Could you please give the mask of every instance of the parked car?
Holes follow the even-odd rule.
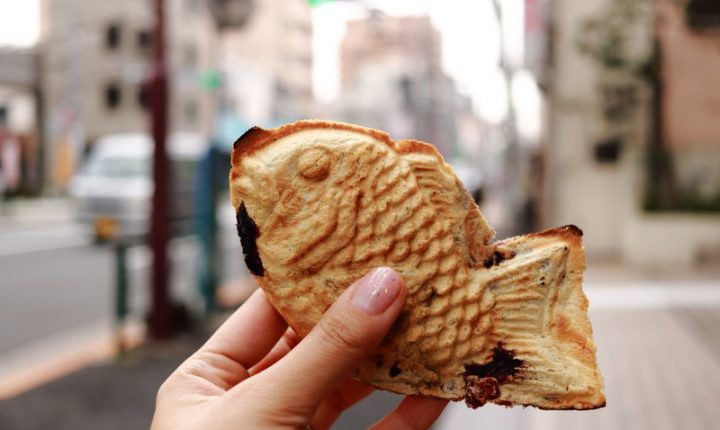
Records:
[[[148,232],[151,209],[151,199],[153,191],[152,161],[155,146],[149,135],[141,134],[118,134],[102,137],[97,141],[77,176],[72,181],[70,191],[76,203],[76,216],[79,221],[90,226],[96,240],[101,241],[122,237],[141,237]],[[171,165],[172,176],[170,180],[170,210],[172,229],[177,230],[190,224],[194,209],[194,189],[196,185],[197,163],[208,147],[208,140],[199,134],[178,133],[170,136],[168,140],[168,154]]]

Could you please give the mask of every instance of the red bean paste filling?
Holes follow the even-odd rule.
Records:
[[[259,256],[256,243],[259,232],[256,223],[249,215],[243,202],[238,210],[236,218],[237,222],[237,230],[241,243],[245,262],[250,272],[257,276],[264,276],[264,270],[263,264]]]
[[[466,385],[465,402],[471,407],[476,408],[483,405],[488,401],[496,399],[500,396],[500,389],[499,385],[506,382],[513,376],[517,374],[524,364],[522,360],[516,358],[513,352],[505,349],[500,342],[493,350],[493,354],[491,360],[487,363],[482,364],[474,363],[465,364],[465,371],[463,375]]]

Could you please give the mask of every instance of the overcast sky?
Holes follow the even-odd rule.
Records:
[[[461,91],[472,97],[477,112],[487,120],[498,121],[504,117],[507,107],[507,95],[502,74],[499,67],[500,51],[500,32],[491,0],[364,0],[363,3],[377,7],[389,15],[429,15],[442,36],[443,65],[447,73],[455,79]],[[315,68],[314,73],[314,86],[316,95],[323,101],[332,100],[337,94],[339,87],[339,69],[338,56],[339,48],[348,20],[363,17],[363,9],[351,2],[338,2],[318,7],[313,11]],[[524,0],[503,0],[507,22],[503,29],[511,54],[521,58],[523,54]]]
[[[39,29],[39,0],[0,0],[0,46],[4,45],[19,46],[32,46],[37,40]]]

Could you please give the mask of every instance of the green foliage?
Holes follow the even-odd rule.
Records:
[[[628,49],[628,40],[633,29],[642,24],[641,20],[649,14],[651,5],[648,0],[614,0],[605,11],[584,21],[577,42],[578,49],[584,54],[596,61],[603,69],[624,71],[631,77],[637,79],[649,79],[652,75],[648,75],[649,68],[654,62],[652,56],[644,58],[633,58]]]
[[[649,212],[663,212],[667,211],[680,212],[703,213],[720,213],[720,189],[712,196],[703,195],[696,190],[690,189],[684,189],[674,193],[674,198],[671,204],[664,203],[661,199],[657,198],[657,193],[646,193],[643,205],[643,209]]]
[[[649,0],[613,0],[606,9],[583,22],[577,42],[577,46],[580,52],[592,59],[606,73],[612,72],[625,78],[615,82],[599,82],[598,91],[601,98],[603,114],[608,123],[619,123],[629,119],[637,106],[639,88],[654,82],[658,75],[658,59],[655,52],[638,57],[630,52],[628,41],[639,25],[644,25],[649,19],[651,3]]]

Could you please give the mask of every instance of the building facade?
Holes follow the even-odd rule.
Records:
[[[153,17],[152,4],[145,0],[130,0],[107,2],[84,0],[43,0],[41,4],[41,26],[40,51],[42,56],[40,79],[44,100],[45,131],[45,164],[54,184],[61,188],[69,178],[62,171],[73,172],[81,153],[89,148],[93,141],[104,134],[145,131],[149,128],[148,99],[142,85],[148,74],[153,41],[152,36]],[[202,86],[202,75],[217,66],[217,29],[205,2],[200,0],[168,0],[166,4],[166,42],[170,85],[170,126],[172,131],[188,131],[208,134],[212,131],[216,96]]]
[[[682,146],[703,147],[704,166],[695,165],[684,170],[715,181],[720,153],[720,136],[715,115],[710,115],[719,93],[715,84],[720,56],[717,49],[718,32],[694,32],[685,25],[683,4],[664,0],[636,2],[631,0],[592,0],[584,2],[558,1],[552,3],[551,57],[548,92],[549,132],[546,140],[543,224],[550,226],[572,223],[583,227],[588,257],[615,260],[636,265],[658,267],[688,266],[720,254],[720,214],[711,211],[697,212],[685,208],[654,210],[648,207],[648,191],[667,191],[683,198],[691,194],[688,188],[681,188],[682,163],[692,154]],[[663,147],[675,166],[675,190],[669,190],[671,182],[653,180],[649,170],[655,160],[648,147],[663,142]],[[659,62],[661,74],[655,85],[642,72],[653,61]],[[607,40],[618,41],[612,50],[600,49]],[[720,197],[720,185],[714,185],[716,191]]]
[[[226,30],[222,37],[222,68],[225,84],[224,103],[226,110],[244,121],[270,125],[312,115],[313,108],[312,79],[312,22],[310,8],[305,0],[264,0],[254,2],[249,20],[240,28]]]
[[[458,155],[458,118],[465,114],[471,115],[472,109],[468,98],[458,92],[455,83],[442,69],[441,48],[441,37],[428,16],[416,17],[390,17],[374,13],[365,19],[349,22],[341,47],[341,93],[333,109],[345,120],[389,131],[395,138],[413,138],[431,142],[448,158]]]
[[[24,191],[37,191],[41,176],[39,160],[41,155],[37,127],[39,123],[38,107],[39,99],[39,89],[37,83],[38,56],[33,48],[0,48],[0,169],[2,173],[0,177],[7,192]]]

